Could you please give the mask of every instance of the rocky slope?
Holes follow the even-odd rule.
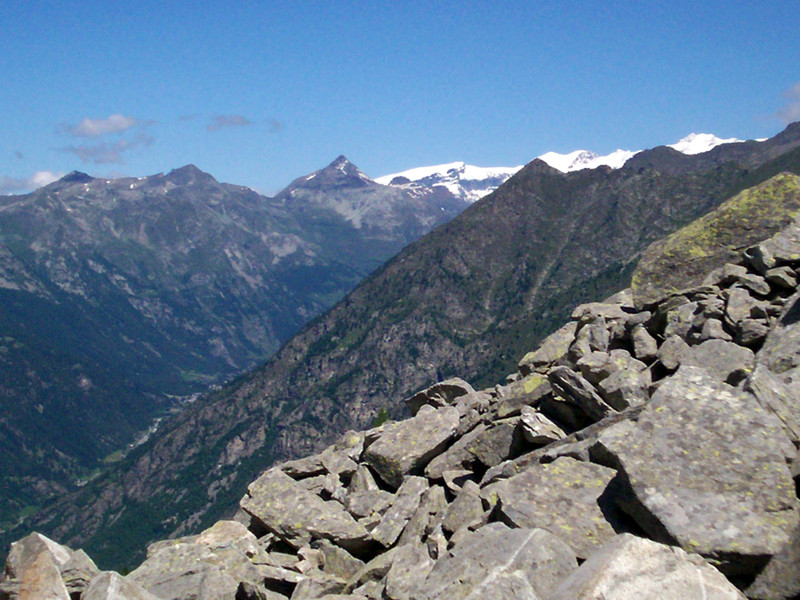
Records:
[[[687,156],[666,147],[638,154],[619,170],[600,169],[563,174],[535,160],[495,192],[399,254],[322,317],[316,319],[261,368],[210,395],[161,427],[148,443],[135,450],[114,471],[50,506],[33,522],[37,529],[85,547],[105,564],[122,565],[151,539],[197,531],[231,510],[246,486],[265,465],[317,450],[344,430],[368,426],[383,409],[398,417],[404,414],[398,400],[440,379],[459,374],[476,386],[492,384],[505,375],[519,356],[563,322],[576,302],[601,298],[627,284],[640,252],[651,242],[697,218],[737,192],[786,169],[800,172],[800,126],[792,126],[771,140],[719,146],[709,153]],[[165,507],[163,497],[175,498]]]
[[[800,397],[796,389],[800,382],[800,176],[784,172],[740,196],[647,251],[634,276],[634,286],[605,300],[576,306],[567,322],[523,358],[503,384],[477,391],[462,379],[449,379],[413,394],[405,402],[413,417],[360,432],[350,431],[322,452],[271,467],[249,485],[234,519],[216,522],[201,534],[151,544],[146,559],[126,577],[98,570],[87,556],[33,533],[12,546],[0,588],[0,598],[43,597],[90,600],[131,599],[358,599],[391,600],[481,597],[538,600],[698,600],[721,599],[784,600],[800,596]],[[687,259],[700,261],[680,289],[663,276],[686,266]]]
[[[101,180],[76,172],[29,195],[0,197],[0,449],[0,470],[5,478],[0,493],[0,530],[53,496],[74,488],[76,479],[90,473],[104,457],[114,461],[137,433],[148,428],[154,416],[174,404],[174,397],[200,392],[264,360],[304,324],[337,301],[360,280],[411,241],[461,211],[463,203],[442,191],[411,194],[372,182],[342,156],[326,168],[298,181],[272,200],[240,186],[221,183],[192,165],[150,177]]]

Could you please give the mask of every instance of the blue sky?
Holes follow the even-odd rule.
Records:
[[[343,153],[372,177],[419,166],[461,160],[481,166],[520,165],[547,151],[640,149],[674,142],[693,131],[746,139],[772,136],[800,114],[800,8],[794,0],[782,2],[455,2],[272,2],[96,1],[9,1],[0,3],[0,132],[0,193],[18,192],[75,168],[97,176],[148,175],[192,163],[219,179],[274,193],[299,176],[322,167]]]

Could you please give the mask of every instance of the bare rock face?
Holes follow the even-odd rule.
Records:
[[[58,566],[50,553],[42,552],[27,567],[20,578],[19,599],[24,600],[40,599],[45,600],[70,600],[65,584],[61,578]]]
[[[797,519],[798,502],[786,462],[787,447],[792,447],[776,418],[761,408],[754,398],[713,378],[703,369],[682,366],[679,372],[661,385],[636,422],[625,428],[610,429],[600,436],[599,444],[612,458],[623,474],[631,499],[621,505],[655,539],[678,544],[687,551],[699,553],[715,561],[727,574],[755,574],[762,568],[768,557],[780,551]]]
[[[744,600],[744,596],[719,572],[697,555],[689,554],[678,548],[660,544],[628,534],[621,534],[606,544],[561,583],[549,598],[553,600],[595,600],[599,598],[606,600],[736,600]]]

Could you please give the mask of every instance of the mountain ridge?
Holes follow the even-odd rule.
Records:
[[[779,171],[755,187],[747,187],[698,220],[647,247],[632,285],[603,300],[574,306],[556,331],[522,357],[502,383],[478,389],[456,376],[419,390],[404,401],[410,418],[345,433],[325,449],[257,472],[239,499],[235,515],[208,524],[201,533],[153,542],[140,564],[127,575],[100,571],[88,556],[34,532],[13,544],[0,583],[0,595],[44,587],[61,590],[58,599],[113,600],[121,591],[129,598],[352,598],[360,600],[466,598],[478,593],[500,599],[590,600],[596,598],[789,600],[800,594],[797,554],[800,542],[800,425],[797,395],[788,392],[800,378],[799,280],[800,254],[800,177],[770,164],[765,171]],[[679,290],[669,280],[700,252],[705,260]],[[218,490],[228,483],[225,472],[212,473]],[[206,428],[212,421],[200,418],[193,425]],[[636,298],[644,289],[650,295],[641,303]]]
[[[290,205],[237,185],[222,183],[192,164],[150,176],[101,180],[76,171],[32,193],[0,198],[0,428],[0,446],[19,450],[3,454],[2,467],[7,483],[0,492],[0,528],[8,527],[49,497],[63,493],[119,459],[160,414],[176,409],[212,384],[220,384],[268,357],[307,321],[330,306],[370,272],[416,237],[461,210],[461,204],[445,194],[428,193],[414,196],[361,180],[356,166],[335,161],[330,168],[348,177],[316,186],[314,202]],[[379,215],[362,228],[347,220],[347,210],[358,211],[361,202]]]

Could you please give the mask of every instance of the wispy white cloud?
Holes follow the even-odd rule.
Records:
[[[800,82],[798,82],[784,92],[784,95],[787,101],[786,104],[773,115],[787,124],[797,121],[800,121]]]
[[[251,125],[253,121],[242,115],[215,115],[211,117],[211,123],[207,125],[206,129],[209,131],[214,131],[228,127],[242,127]]]
[[[37,171],[31,177],[25,178],[21,178],[6,176],[0,176],[0,195],[33,190],[53,182],[62,177],[64,173],[60,173],[49,171]]]
[[[105,142],[100,142],[95,144],[73,145],[62,147],[60,150],[74,154],[84,163],[103,164],[124,164],[123,154],[134,149],[151,146],[154,142],[154,137],[141,133],[130,139],[121,139],[113,143]]]
[[[69,124],[62,125],[60,131],[76,137],[94,138],[110,134],[125,132],[140,123],[135,118],[119,114],[114,114],[106,118],[92,119],[87,117],[83,119],[78,123],[73,125]]]

